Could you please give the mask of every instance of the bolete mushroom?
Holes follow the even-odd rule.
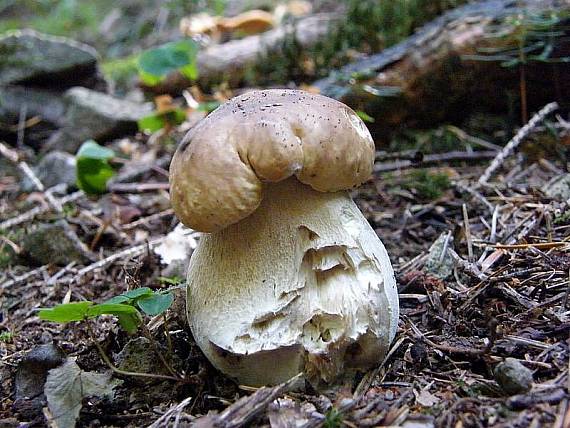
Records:
[[[326,97],[296,90],[260,90],[235,97],[218,108],[189,131],[173,158],[170,171],[172,205],[179,219],[190,228],[205,232],[192,255],[188,271],[187,308],[189,322],[196,342],[215,367],[242,383],[255,386],[279,383],[301,372],[315,386],[332,383],[348,372],[373,366],[381,361],[395,335],[399,311],[397,291],[390,261],[383,245],[346,191],[361,184],[371,175],[374,158],[374,144],[369,132],[358,116],[346,105]]]

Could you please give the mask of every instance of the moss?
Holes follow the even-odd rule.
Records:
[[[337,409],[333,407],[325,414],[325,420],[323,426],[327,428],[338,428],[342,426],[343,425],[342,423],[343,419],[341,414]]]
[[[344,19],[330,29],[330,35],[310,49],[301,49],[294,36],[288,37],[283,41],[281,52],[269,55],[258,61],[259,65],[249,75],[248,84],[270,84],[291,82],[300,83],[326,76],[331,70],[342,66],[350,60],[350,50],[356,50],[367,53],[375,53],[395,44],[412,34],[415,29],[434,18],[446,10],[467,2],[463,0],[404,0],[388,1],[366,0],[347,0],[347,13]]]
[[[122,88],[128,88],[133,79],[137,76],[138,72],[137,67],[138,55],[133,55],[122,58],[104,61],[101,66],[102,71],[106,79],[114,82],[117,87]]]
[[[431,200],[436,199],[442,196],[444,192],[450,188],[450,181],[448,176],[443,173],[431,173],[424,169],[418,170],[412,172],[408,181],[402,185],[403,187],[415,193],[417,197],[423,200]]]

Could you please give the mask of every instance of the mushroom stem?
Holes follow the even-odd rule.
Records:
[[[188,272],[188,316],[195,340],[212,363],[219,369],[242,383],[255,386],[280,383],[303,371],[314,386],[331,383],[348,369],[367,368],[378,364],[386,353],[397,329],[398,309],[397,292],[392,268],[386,250],[347,192],[320,193],[293,178],[284,181],[265,185],[263,199],[258,209],[247,218],[220,231],[204,235],[192,256]]]

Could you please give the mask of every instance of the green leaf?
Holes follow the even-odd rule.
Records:
[[[179,70],[183,76],[184,76],[190,80],[194,80],[197,79],[198,75],[198,70],[197,66],[195,62],[192,62],[192,63],[180,68]]]
[[[170,277],[158,277],[158,281],[164,284],[175,285],[177,285],[183,282],[185,280],[184,279],[178,276],[174,276]]]
[[[104,302],[106,304],[119,304],[132,301],[128,297],[121,295],[117,296],[116,296],[109,299]]]
[[[153,133],[165,127],[165,121],[162,115],[152,114],[153,115],[146,116],[138,120],[137,124],[140,131],[147,133]]]
[[[137,303],[141,310],[147,314],[152,316],[160,314],[166,311],[170,307],[172,303],[174,298],[171,293],[161,294],[156,293],[149,297],[142,299],[138,300]]]
[[[375,119],[367,114],[366,112],[359,110],[357,110],[356,113],[364,122],[374,123],[375,121]]]
[[[131,334],[136,331],[142,319],[142,318],[138,310],[133,305],[125,304],[104,303],[102,304],[96,305],[89,309],[90,316],[97,316],[105,314],[117,316],[120,326],[126,331]]]
[[[134,306],[126,304],[108,303],[102,303],[90,307],[87,312],[89,317],[95,317],[101,315],[113,315],[118,316],[124,314],[135,314],[139,312]]]
[[[118,315],[118,321],[120,325],[127,333],[132,334],[136,332],[141,321],[140,315],[137,311],[137,315],[133,314],[124,314]]]
[[[162,81],[162,77],[158,77],[144,72],[139,69],[139,77],[144,84],[148,86],[154,86],[161,82]]]
[[[146,133],[152,133],[157,131],[163,128],[168,124],[173,125],[178,125],[183,122],[186,118],[186,114],[184,110],[176,108],[178,109],[163,113],[154,113],[148,116],[143,117],[137,122],[139,130]]]
[[[153,294],[153,291],[148,287],[140,287],[142,288],[138,288],[122,293],[122,296],[124,296],[130,299],[134,299],[138,298],[142,296],[149,296]]]
[[[165,76],[174,71],[179,70],[182,74],[191,79],[195,79],[198,74],[195,61],[198,50],[198,44],[190,39],[180,41],[167,43],[159,47],[145,51],[139,56],[138,66],[141,79],[147,85],[155,85],[162,80]]]
[[[211,101],[207,102],[204,102],[200,103],[197,109],[199,111],[203,111],[209,113],[219,107],[221,103],[218,101]]]
[[[105,301],[104,304],[118,304],[127,303],[131,304],[133,300],[144,296],[145,297],[152,296],[153,292],[150,288],[146,287],[142,287],[140,288],[134,289],[121,294]]]
[[[53,322],[64,323],[75,321],[81,321],[88,318],[88,312],[93,303],[89,301],[83,301],[57,305],[52,308],[46,308],[40,309],[39,314],[40,319]]]
[[[108,160],[114,157],[115,153],[110,149],[102,146],[98,144],[93,140],[88,140],[83,143],[78,151],[76,156],[79,158],[84,158],[104,160]]]
[[[89,194],[99,194],[105,192],[108,180],[116,174],[108,161],[115,156],[113,151],[99,145],[94,140],[90,140],[83,143],[76,156],[76,161],[77,183],[78,187]]]

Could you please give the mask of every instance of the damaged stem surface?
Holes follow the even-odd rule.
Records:
[[[247,218],[218,232],[204,235],[192,257],[188,274],[188,317],[197,343],[217,368],[248,385],[277,384],[303,371],[313,385],[328,384],[348,369],[370,367],[380,362],[396,332],[398,313],[397,292],[392,268],[383,245],[346,192],[321,193],[291,178],[279,183],[266,185],[263,200],[259,208]]]

